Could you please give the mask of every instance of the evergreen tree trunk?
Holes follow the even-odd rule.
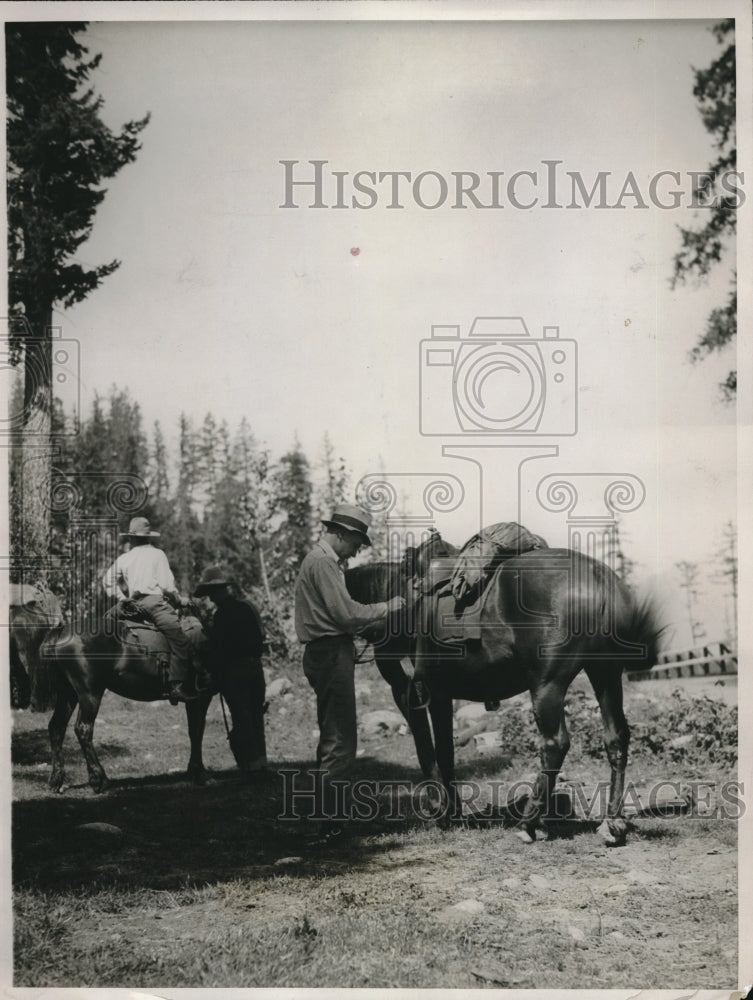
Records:
[[[17,486],[20,490],[20,501],[12,505],[11,511],[15,523],[11,523],[14,563],[17,575],[30,582],[36,579],[47,580],[49,566],[52,446],[51,438],[52,394],[51,376],[52,366],[52,350],[51,331],[52,309],[48,306],[29,318],[33,335],[25,340],[24,367],[24,405],[21,432],[21,459]]]

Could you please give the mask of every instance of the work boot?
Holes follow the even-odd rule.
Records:
[[[168,696],[171,704],[176,705],[180,702],[186,702],[195,700],[196,694],[185,690],[181,681],[170,681]]]

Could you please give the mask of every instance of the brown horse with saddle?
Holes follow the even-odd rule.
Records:
[[[51,633],[42,645],[40,670],[48,672],[54,700],[54,709],[48,726],[52,755],[52,770],[48,785],[55,791],[63,791],[66,782],[63,755],[63,740],[73,709],[79,707],[74,730],[85,759],[91,787],[97,792],[105,791],[110,784],[93,745],[94,727],[104,693],[109,690],[122,697],[143,702],[169,699],[169,648],[166,638],[150,623],[143,618],[129,619],[117,614],[107,614],[103,619],[63,625]],[[194,783],[203,784],[207,779],[202,757],[202,743],[207,711],[214,692],[210,689],[195,693],[195,697],[185,703],[191,749],[187,772]],[[189,609],[181,614],[181,626],[190,646],[194,672],[203,672],[209,663],[208,643],[197,614]]]
[[[392,618],[386,631],[372,637],[377,666],[393,688],[394,697],[411,724],[424,774],[431,770],[428,724],[415,692],[426,690],[439,772],[454,818],[462,813],[454,783],[453,698],[494,703],[529,690],[540,739],[540,768],[531,794],[520,808],[516,822],[520,838],[531,842],[544,818],[552,816],[555,783],[570,744],[565,718],[565,696],[573,680],[584,669],[594,689],[603,721],[605,747],[611,770],[608,811],[599,831],[609,845],[625,843],[627,827],[621,812],[630,732],[623,710],[622,671],[649,669],[656,661],[656,648],[660,629],[652,603],[639,600],[608,566],[576,551],[550,548],[517,525],[497,525],[474,538],[463,559],[435,533],[417,550],[409,550],[403,562],[365,565],[348,571],[345,580],[352,596],[365,604],[400,594],[412,602],[406,612]],[[510,530],[516,542],[489,555],[487,543],[495,529]],[[400,664],[408,655],[415,668],[414,681],[409,680]]]

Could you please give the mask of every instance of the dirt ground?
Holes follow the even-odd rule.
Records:
[[[272,702],[266,726],[271,772],[260,784],[242,783],[229,752],[218,698],[209,709],[204,758],[213,775],[209,785],[197,789],[183,778],[189,750],[182,709],[163,704],[141,705],[107,694],[95,730],[96,746],[114,787],[102,796],[92,794],[72,730],[65,741],[69,786],[61,796],[48,791],[47,715],[13,712],[13,863],[16,986],[207,987],[342,987],[734,988],[737,978],[737,903],[736,824],[722,799],[721,782],[735,777],[710,754],[708,765],[637,752],[628,774],[641,794],[633,804],[628,845],[609,850],[596,834],[593,816],[559,824],[556,838],[526,846],[501,824],[445,830],[413,814],[410,786],[378,795],[381,824],[364,823],[360,834],[334,846],[317,842],[309,824],[280,818],[284,810],[283,781],[276,770],[311,767],[316,740],[314,698],[292,664],[285,670],[293,689]],[[360,737],[358,776],[383,781],[421,781],[409,732]],[[484,749],[472,740],[458,748],[458,777],[505,784],[533,774],[534,758],[510,744]],[[672,695],[647,683],[627,684],[626,713],[638,732],[650,706],[660,713]],[[609,774],[606,763],[578,751],[578,727],[571,721],[572,749],[563,775],[590,788]],[[693,782],[710,782],[690,811],[671,791],[642,815],[638,810],[656,781]],[[389,690],[371,665],[359,668],[359,712],[393,708]],[[597,712],[592,696],[582,711]]]

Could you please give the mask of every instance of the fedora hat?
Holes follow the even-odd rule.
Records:
[[[228,575],[219,565],[206,567],[203,572],[199,583],[194,591],[194,596],[198,597],[206,594],[213,589],[221,586],[225,586],[231,582]]]
[[[342,503],[335,507],[329,519],[323,519],[321,523],[330,528],[342,528],[357,533],[362,539],[364,544],[370,546],[372,543],[367,533],[371,524],[371,514],[355,505]]]
[[[120,537],[147,537],[156,538],[160,537],[160,533],[152,531],[149,520],[144,517],[133,517],[130,522],[128,531],[120,533]]]

